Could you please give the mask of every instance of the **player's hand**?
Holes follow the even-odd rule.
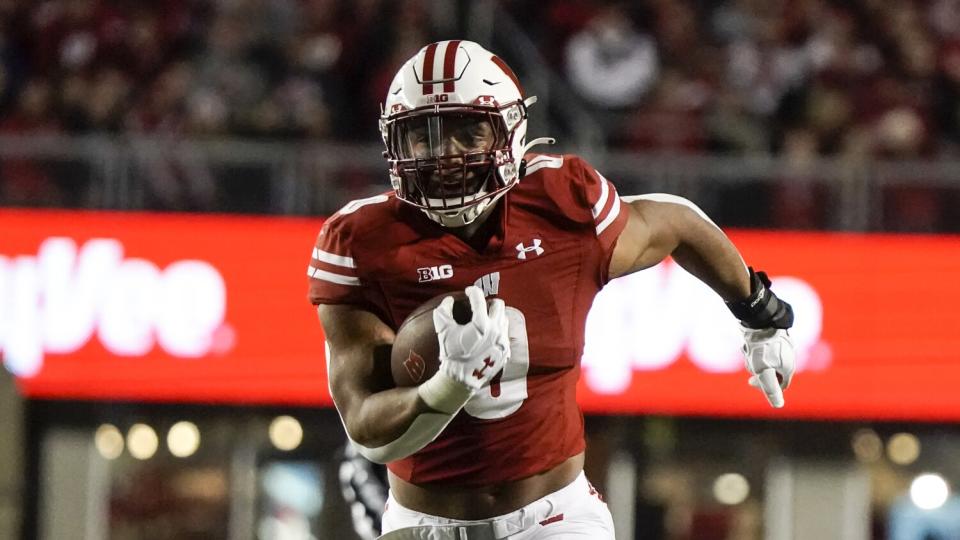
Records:
[[[508,334],[508,326],[504,302],[499,299],[492,300],[489,309],[483,293],[476,285],[465,288],[472,313],[471,321],[462,325],[456,322],[453,315],[454,297],[447,296],[433,312],[434,325],[437,332],[440,346],[440,370],[453,379],[475,390],[482,388],[502,369],[510,354]]]
[[[795,360],[794,345],[786,329],[771,328],[763,329],[754,329],[741,325],[745,343],[743,349],[747,369],[752,375],[749,380],[750,385],[761,389],[772,406],[776,408],[784,407],[783,390],[787,389],[795,371]]]

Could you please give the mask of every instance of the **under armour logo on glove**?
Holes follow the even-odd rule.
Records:
[[[471,308],[471,320],[465,324],[458,324],[452,313],[454,301],[452,296],[447,296],[433,312],[434,327],[437,332],[440,349],[440,370],[454,380],[475,390],[482,388],[500,372],[510,355],[507,318],[503,301],[499,299],[491,300],[489,308],[481,288],[470,286],[465,289]]]
[[[484,365],[481,369],[475,369],[472,375],[478,379],[483,379],[484,373],[488,367],[493,367],[496,363],[489,358],[488,358],[483,361]]]
[[[518,252],[517,258],[523,260],[527,259],[527,253],[534,252],[538,256],[543,254],[544,250],[541,246],[542,241],[538,238],[533,238],[533,245],[529,247],[524,246],[522,242],[516,245],[516,249]]]

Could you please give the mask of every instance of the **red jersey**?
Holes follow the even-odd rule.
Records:
[[[584,450],[583,419],[575,398],[587,313],[597,292],[608,280],[608,266],[616,240],[628,219],[614,186],[581,159],[572,155],[529,155],[524,177],[500,200],[499,225],[483,249],[475,249],[391,193],[351,202],[325,223],[318,237],[308,271],[312,304],[352,304],[371,311],[396,331],[407,315],[430,298],[445,292],[460,291],[474,283],[488,295],[502,298],[507,307],[512,355],[501,376],[473,397],[437,439],[413,455],[387,464],[390,470],[408,482],[478,486],[508,482],[546,471]]]

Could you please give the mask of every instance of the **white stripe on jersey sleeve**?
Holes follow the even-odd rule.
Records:
[[[308,268],[307,275],[310,277],[342,285],[355,286],[359,286],[360,282],[359,278],[329,272],[310,266]]]
[[[323,262],[338,266],[349,268],[356,268],[354,260],[352,257],[341,256],[315,248],[313,250],[313,258]]]
[[[606,203],[609,195],[609,183],[599,172],[595,171],[600,180],[601,192],[599,199],[591,210],[592,214],[595,219],[598,218]]]
[[[614,201],[610,210],[605,217],[596,227],[596,233],[598,237],[616,218],[620,212],[621,200],[614,196]]]
[[[595,220],[597,237],[619,216],[621,201],[617,196],[616,189],[604,176],[597,171],[595,171],[600,180],[601,192],[599,199],[591,210]],[[610,199],[612,199],[609,210],[605,208]]]
[[[562,156],[553,156],[541,155],[536,157],[526,164],[524,174],[527,175],[531,174],[543,168],[552,168],[556,169],[561,168],[563,164],[563,160]]]

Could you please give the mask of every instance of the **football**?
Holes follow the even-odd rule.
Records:
[[[429,300],[414,310],[403,322],[397,332],[391,354],[391,370],[394,383],[397,387],[417,386],[435,374],[439,367],[439,344],[433,321],[432,312],[446,296],[453,296],[455,300],[453,308],[454,319],[461,324],[468,323],[473,315],[466,294],[462,291],[440,294]]]

